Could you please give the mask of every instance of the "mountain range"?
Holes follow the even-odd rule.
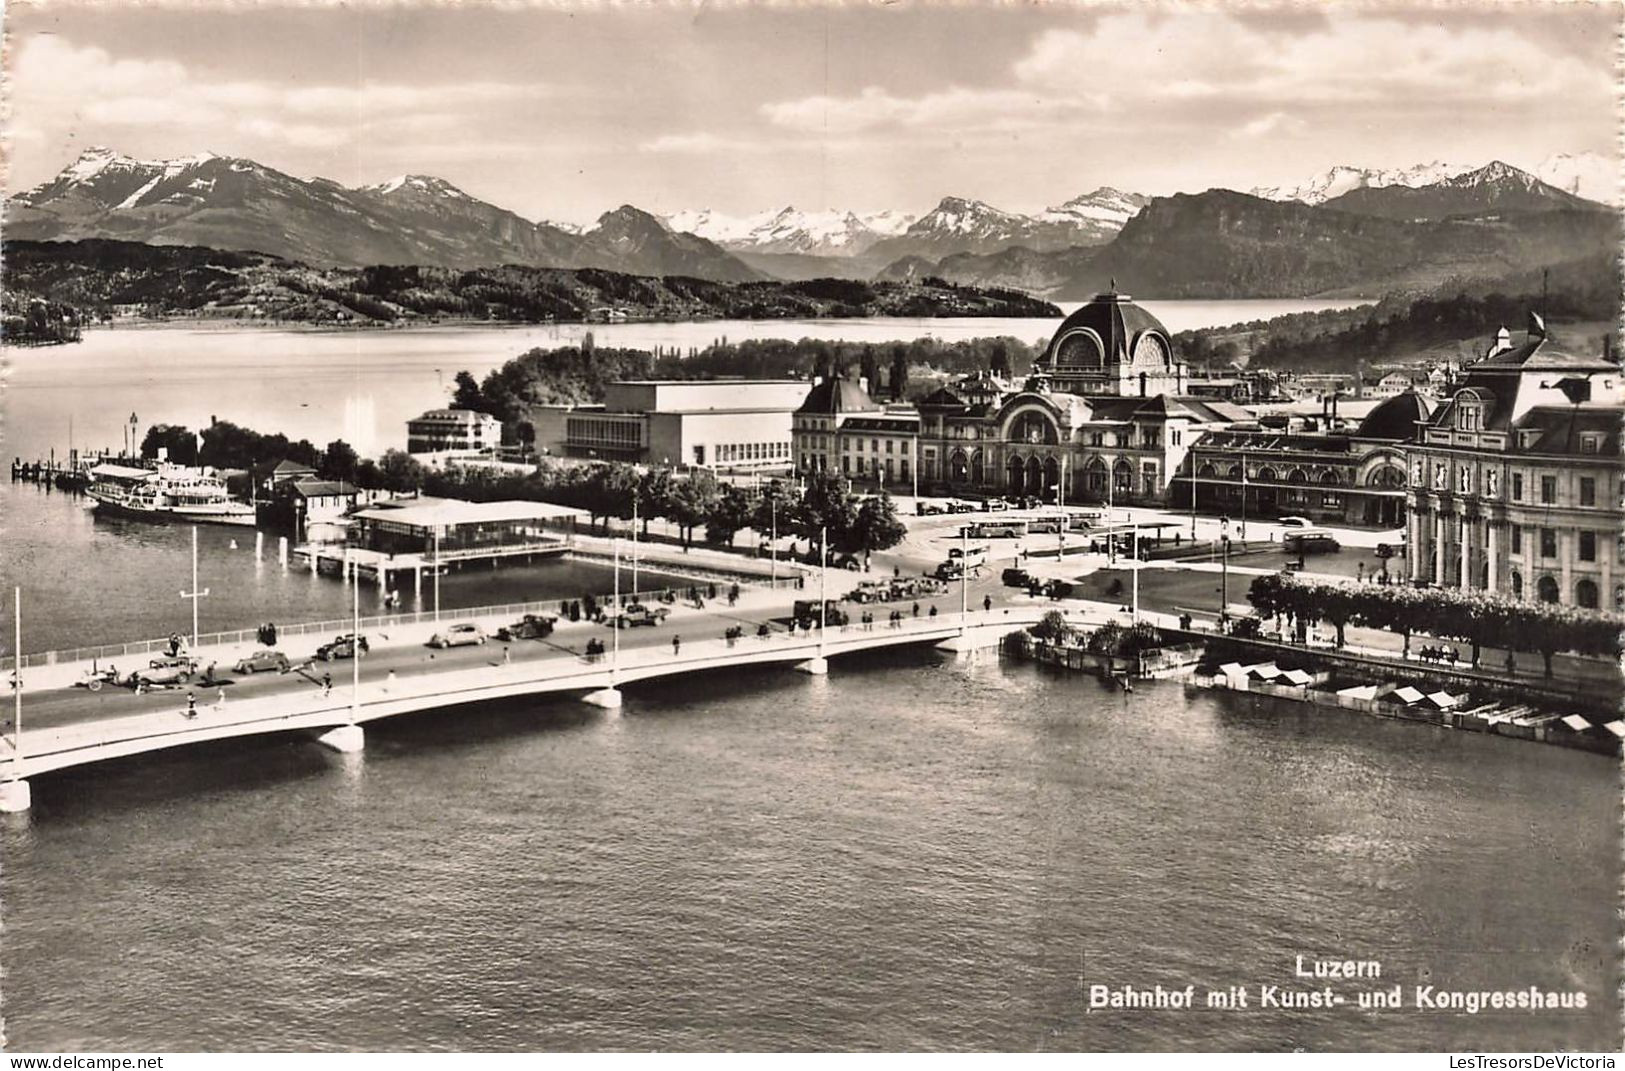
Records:
[[[700,210],[658,217],[626,204],[585,227],[523,218],[430,176],[410,175],[355,188],[321,178],[299,179],[250,160],[206,154],[174,160],[142,161],[93,148],[50,181],[10,199],[5,218],[7,239],[55,241],[95,238],[256,251],[321,268],[386,264],[465,269],[505,265],[585,269],[738,282],[824,278],[912,280],[936,276],[961,284],[1019,289],[1064,299],[1083,297],[1114,279],[1155,297],[1293,297],[1333,290],[1371,294],[1445,275],[1520,269],[1585,255],[1619,230],[1609,208],[1572,191],[1597,187],[1608,162],[1587,155],[1554,157],[1541,166],[1558,184],[1500,162],[1469,170],[1438,162],[1395,171],[1338,168],[1290,189],[1254,190],[1252,195],[1223,190],[1155,198],[1103,187],[1032,215],[1007,211],[978,200],[948,196],[923,215],[782,209],[745,217]]]
[[[381,184],[349,188],[324,178],[302,180],[250,160],[206,154],[170,161],[141,161],[93,147],[51,181],[10,199],[5,218],[7,238],[60,241],[95,237],[255,251],[320,265],[419,264],[463,268],[510,264],[544,267],[596,268],[645,275],[686,275],[724,281],[751,281],[765,277],[718,246],[696,235],[671,232],[658,218],[629,205],[605,213],[590,229],[529,220],[473,197],[437,177],[406,175]]]
[[[1155,199],[1131,219],[1111,242],[1097,249],[1075,248],[1047,253],[1016,247],[989,254],[957,254],[937,261],[907,256],[885,267],[876,278],[895,280],[936,277],[959,284],[1022,289],[1060,300],[1081,300],[1116,279],[1162,298],[1295,297],[1334,292],[1363,296],[1436,286],[1448,279],[1496,277],[1618,250],[1620,224],[1614,209],[1576,197],[1498,161],[1483,168],[1424,186],[1358,187],[1315,206],[1298,200],[1277,201],[1222,189]]]

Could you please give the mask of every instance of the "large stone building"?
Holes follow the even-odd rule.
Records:
[[[916,475],[919,414],[913,407],[881,405],[868,394],[867,383],[836,376],[817,380],[791,419],[797,472],[837,471],[858,482],[911,489]]]
[[[1451,587],[1486,590],[1584,607],[1625,608],[1625,542],[1621,539],[1625,480],[1621,425],[1625,404],[1625,380],[1620,365],[1606,358],[1569,355],[1549,346],[1544,324],[1532,314],[1525,341],[1515,346],[1504,327],[1485,357],[1464,369],[1460,386],[1424,425],[1408,454],[1410,575],[1415,579]]]
[[[1250,417],[1246,410],[1225,399],[1189,395],[1186,368],[1175,356],[1167,328],[1125,295],[1114,292],[1098,295],[1063,321],[1023,385],[1018,387],[982,372],[943,387],[920,402],[919,464],[923,483],[950,492],[965,490],[1051,497],[1063,493],[1067,501],[1163,502],[1189,450],[1202,435]]]
[[[1220,513],[1239,518],[1296,515],[1328,523],[1394,528],[1404,525],[1406,488],[1404,446],[1432,410],[1426,399],[1412,390],[1383,401],[1355,424],[1343,425],[1327,410],[1313,418],[1279,416],[1243,423],[1204,436],[1193,449],[1170,497],[1170,505],[1195,507],[1203,512]]]
[[[429,411],[407,422],[408,452],[413,454],[457,451],[484,454],[494,453],[501,443],[501,425],[497,418],[486,413],[464,409],[438,409]]]
[[[788,471],[791,465],[791,415],[808,389],[805,380],[730,380],[692,381],[643,380],[609,383],[602,405],[536,406],[529,411],[538,450],[549,455],[743,472]]]

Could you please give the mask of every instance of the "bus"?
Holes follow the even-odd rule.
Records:
[[[968,547],[951,547],[948,552],[948,562],[958,565],[967,566],[973,569],[980,568],[986,565],[990,549],[986,546],[973,545]]]
[[[1302,555],[1335,552],[1341,549],[1340,544],[1328,530],[1316,528],[1289,529],[1283,536],[1283,545],[1286,551]]]
[[[1089,509],[1085,510],[1067,510],[1067,521],[1068,529],[1072,531],[1086,531],[1102,524],[1106,518],[1106,513],[1102,510]]]
[[[1029,524],[1024,520],[987,520],[966,526],[966,534],[970,538],[978,539],[999,538],[1022,538],[1028,534]]]
[[[1058,515],[1045,515],[1030,519],[1027,524],[1027,534],[1057,534],[1063,531],[1066,521],[1065,517]]]

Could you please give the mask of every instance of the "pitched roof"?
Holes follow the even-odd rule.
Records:
[[[316,471],[312,466],[300,464],[284,458],[271,468],[272,474],[312,473]]]
[[[1587,403],[1573,406],[1535,406],[1517,420],[1514,426],[1521,431],[1536,430],[1540,435],[1526,450],[1537,453],[1579,455],[1581,433],[1588,432],[1603,436],[1594,454],[1618,457],[1621,452],[1621,427],[1625,414],[1618,407],[1601,403]]]
[[[302,479],[293,482],[292,489],[294,494],[307,498],[355,494],[358,489],[344,481]]]
[[[832,414],[842,412],[879,412],[884,408],[874,401],[859,384],[838,376],[825,379],[812,387],[807,396],[796,412],[803,414]]]

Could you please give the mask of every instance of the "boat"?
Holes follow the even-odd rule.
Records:
[[[91,483],[87,491],[99,512],[150,520],[169,520],[247,526],[255,525],[256,513],[254,506],[231,499],[223,480],[206,470],[164,463],[153,469],[114,464],[101,464],[90,468]]]

